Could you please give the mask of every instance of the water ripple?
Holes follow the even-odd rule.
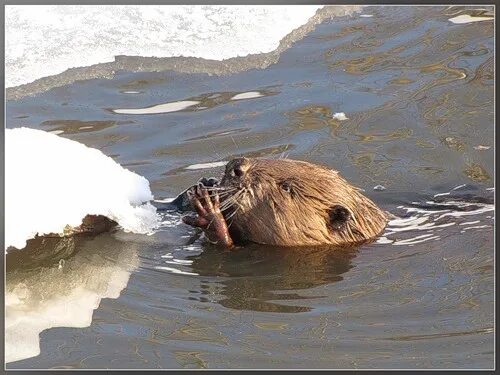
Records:
[[[469,201],[452,198],[451,199],[442,201],[430,200],[423,202],[411,202],[411,206],[401,205],[396,208],[404,213],[400,216],[395,216],[388,224],[384,233],[377,241],[377,244],[412,245],[433,240],[438,240],[442,237],[437,233],[442,231],[442,228],[458,226],[461,234],[468,230],[481,230],[493,228],[493,216],[485,216],[486,213],[494,211],[494,204]],[[434,198],[442,199],[446,198],[455,191],[467,185],[459,185],[448,192],[435,194]],[[486,190],[492,192],[491,188]]]

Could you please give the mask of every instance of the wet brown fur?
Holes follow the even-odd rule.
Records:
[[[225,175],[220,184],[225,187],[237,187],[245,191],[235,201],[234,206],[223,213],[228,220],[230,235],[240,241],[248,241],[263,244],[282,246],[323,245],[327,244],[335,246],[353,246],[373,240],[384,230],[387,222],[387,214],[380,209],[357,188],[351,185],[335,171],[325,167],[306,162],[287,159],[272,160],[239,158],[228,163]],[[330,218],[331,211],[334,206],[344,207],[350,214],[346,222],[341,225],[332,225]],[[244,169],[244,176],[238,177],[232,173],[236,165]],[[236,208],[237,212],[229,218]]]

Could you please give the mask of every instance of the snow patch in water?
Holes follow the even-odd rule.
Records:
[[[340,121],[348,120],[348,118],[345,114],[344,112],[341,112],[333,114],[332,118]]]
[[[213,168],[224,166],[227,164],[227,161],[217,161],[219,162],[203,163],[195,164],[185,167],[185,169],[190,170],[208,169]]]
[[[475,17],[468,15],[462,15],[448,19],[453,23],[456,24],[464,24],[474,22],[486,21],[495,19],[493,18],[495,17]]]
[[[130,114],[134,115],[153,114],[157,114],[175,112],[184,110],[192,106],[201,103],[198,101],[175,101],[177,102],[166,103],[144,108],[117,109],[111,110],[115,113],[120,114]]]
[[[253,92],[247,92],[238,94],[232,97],[230,100],[236,100],[249,99],[256,98],[264,96],[262,93],[255,91],[251,91]]]
[[[103,215],[115,221],[126,231],[138,233],[149,233],[159,224],[155,208],[148,202],[153,199],[148,180],[122,167],[100,151],[71,140],[43,131],[25,128],[6,129],[5,138],[6,163],[5,168],[5,247],[24,248],[28,239],[33,238],[36,234],[63,233],[66,226],[78,227],[86,215]]]

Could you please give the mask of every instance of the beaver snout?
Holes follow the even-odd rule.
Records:
[[[225,177],[229,179],[242,179],[245,175],[250,165],[250,161],[247,158],[242,157],[236,158],[231,160],[226,166]]]

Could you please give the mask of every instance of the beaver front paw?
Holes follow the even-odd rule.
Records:
[[[182,217],[183,222],[189,225],[203,229],[205,235],[209,242],[231,248],[233,246],[233,242],[229,234],[228,227],[226,222],[221,212],[220,207],[219,197],[216,191],[212,191],[210,194],[208,189],[201,184],[198,184],[187,191],[188,198],[191,204],[198,214],[194,216],[190,215]]]

